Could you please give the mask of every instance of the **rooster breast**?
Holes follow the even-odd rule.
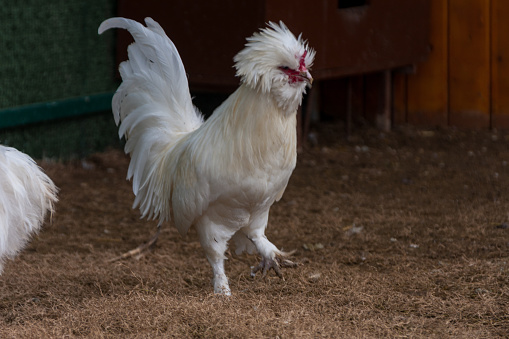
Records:
[[[296,115],[285,116],[271,99],[248,87],[242,86],[229,97],[199,129],[195,131],[179,145],[182,153],[179,157],[181,163],[176,165],[177,176],[173,181],[175,185],[172,200],[174,219],[177,228],[183,233],[202,216],[206,216],[211,222],[227,226],[233,230],[248,226],[255,216],[266,213],[272,204],[281,198],[296,163]]]

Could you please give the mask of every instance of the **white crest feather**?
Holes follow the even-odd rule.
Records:
[[[297,39],[284,23],[280,21],[279,25],[273,22],[269,22],[267,27],[260,30],[247,39],[246,47],[237,54],[234,58],[237,74],[243,82],[252,87],[266,93],[273,91],[275,88],[274,94],[279,94],[279,103],[281,107],[291,112],[294,111],[301,102],[302,95],[305,91],[305,84],[301,83],[296,85],[297,89],[287,85],[287,79],[278,71],[278,67],[283,66],[287,66],[296,69],[299,67],[299,62],[302,55],[306,52],[304,60],[306,68],[311,69],[315,55],[315,51],[308,46],[307,42],[302,39],[301,34]]]

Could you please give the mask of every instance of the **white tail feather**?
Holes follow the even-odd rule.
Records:
[[[197,129],[203,122],[202,116],[192,104],[185,70],[176,47],[166,35],[160,25],[150,18],[145,19],[146,27],[135,21],[123,18],[111,18],[103,22],[98,29],[99,34],[110,28],[122,28],[128,30],[136,41],[128,47],[128,61],[122,62],[119,68],[123,81],[113,98],[112,107],[115,121],[119,126],[119,136],[125,135],[126,139],[125,152],[132,155],[127,177],[133,181],[133,190],[136,196],[133,208],[139,206],[143,217],[154,218],[159,217],[160,223],[170,219],[168,195],[161,193],[162,187],[171,187],[171,176],[160,173],[165,154],[169,154],[176,143],[185,135]]]
[[[57,187],[29,156],[13,148],[0,145],[0,270],[0,274],[3,267],[3,261],[7,258],[13,258],[27,243],[31,235],[38,232],[45,219],[47,212],[54,213],[54,204],[57,200]]]

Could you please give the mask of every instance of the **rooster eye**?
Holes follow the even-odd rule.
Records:
[[[287,66],[282,66],[281,69],[285,70],[289,70],[290,68]]]

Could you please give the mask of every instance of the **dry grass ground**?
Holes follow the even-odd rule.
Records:
[[[405,127],[384,135],[373,129],[358,129],[346,143],[338,126],[329,125],[318,128],[318,146],[306,148],[299,156],[298,165],[283,199],[273,207],[267,234],[275,244],[287,250],[297,250],[293,258],[300,263],[298,268],[284,270],[285,280],[280,280],[272,273],[266,280],[249,277],[250,266],[259,260],[253,256],[229,256],[227,271],[234,296],[227,298],[213,295],[210,269],[194,233],[183,240],[173,227],[166,225],[155,250],[140,260],[133,259],[112,263],[106,261],[140,244],[155,231],[155,222],[140,221],[138,212],[131,209],[133,198],[130,184],[125,181],[128,159],[117,149],[92,156],[83,164],[41,164],[60,188],[60,202],[53,220],[15,261],[8,263],[0,281],[0,338],[21,338],[92,337],[96,338],[219,337],[360,337],[483,338],[508,337],[509,330],[509,227],[509,138],[508,132],[443,130],[425,131]]]

